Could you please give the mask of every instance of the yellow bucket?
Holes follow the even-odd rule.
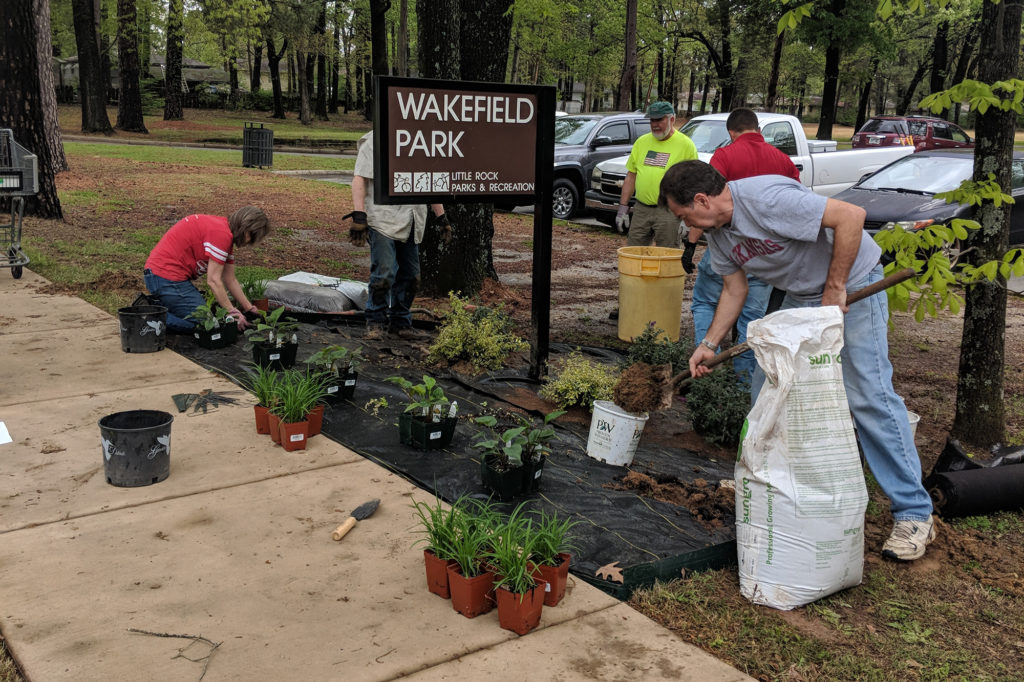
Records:
[[[641,334],[651,323],[664,332],[660,337],[676,342],[679,338],[681,310],[685,281],[685,273],[681,264],[682,250],[662,247],[623,247],[618,249],[619,289],[619,308],[618,337],[628,342]]]

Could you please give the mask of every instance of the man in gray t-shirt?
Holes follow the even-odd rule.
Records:
[[[738,317],[747,294],[747,273],[788,292],[781,308],[835,304],[845,313],[842,364],[847,397],[865,458],[882,490],[889,498],[895,528],[882,548],[883,557],[905,561],[919,559],[935,536],[931,501],[921,482],[921,463],[911,434],[905,405],[893,388],[887,341],[888,308],[885,291],[847,306],[845,293],[881,279],[880,249],[863,230],[865,210],[848,203],[816,195],[801,184],[780,176],[757,176],[727,183],[717,170],[701,161],[685,161],[670,167],[662,181],[660,201],[689,226],[705,230],[713,269],[723,277],[723,288],[712,324],[689,360],[692,375],[702,378],[712,371],[702,363],[710,359]],[[764,379],[758,368],[753,383],[754,395]]]

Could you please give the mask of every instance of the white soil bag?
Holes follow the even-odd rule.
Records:
[[[840,353],[843,343],[843,316],[837,306],[783,310],[749,324],[747,339],[767,379],[747,419],[736,470],[736,532],[741,593],[752,602],[784,610],[795,608],[861,582],[863,570],[863,522],[868,498],[842,376]]]

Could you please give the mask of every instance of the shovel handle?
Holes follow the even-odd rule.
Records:
[[[356,518],[350,516],[345,522],[337,527],[332,533],[332,539],[335,541],[339,541],[355,526],[357,522]]]
[[[916,274],[915,270],[910,267],[894,272],[884,278],[848,294],[846,304],[851,304],[878,293],[908,279]],[[749,345],[745,342],[733,346],[701,364],[710,368],[733,358],[749,349]],[[688,368],[671,379],[673,387],[677,386],[690,377],[690,372]]]

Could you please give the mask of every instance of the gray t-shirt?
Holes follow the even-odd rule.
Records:
[[[792,179],[776,175],[748,177],[728,183],[733,199],[733,213],[731,225],[704,232],[710,247],[712,269],[723,277],[741,269],[800,299],[813,299],[821,297],[832,257],[833,233],[820,225],[828,198],[816,194]],[[882,249],[864,231],[856,259],[849,274],[848,285],[858,282],[878,264]]]
[[[425,204],[403,205],[386,205],[378,204],[374,201],[373,186],[374,169],[373,160],[373,135],[372,131],[362,137],[357,144],[358,153],[354,173],[369,180],[366,187],[365,210],[369,227],[392,239],[403,242],[408,239],[410,229],[414,229],[414,241],[417,245],[422,242],[425,228],[427,208]]]

